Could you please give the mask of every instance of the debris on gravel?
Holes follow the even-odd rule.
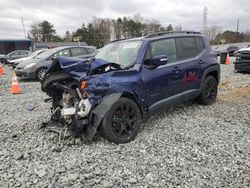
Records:
[[[221,80],[217,102],[210,106],[202,106],[195,103],[178,106],[148,117],[143,122],[143,129],[138,135],[135,140],[127,144],[117,145],[106,141],[99,136],[96,137],[96,141],[89,145],[79,138],[66,138],[59,143],[59,138],[57,134],[38,129],[50,118],[49,112],[50,104],[44,103],[47,96],[41,91],[39,82],[29,81],[19,79],[22,94],[12,96],[9,92],[13,70],[4,65],[5,74],[0,77],[0,162],[0,187],[137,187],[250,187],[250,80],[250,74],[234,73],[232,65],[221,65]]]

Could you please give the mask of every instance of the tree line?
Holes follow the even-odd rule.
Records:
[[[83,23],[77,30],[72,32],[66,31],[65,35],[62,37],[56,34],[56,30],[53,24],[47,21],[43,21],[38,23],[34,23],[31,25],[31,29],[28,34],[28,38],[33,40],[35,42],[72,42],[74,37],[81,36],[80,42],[86,42],[88,45],[95,46],[98,48],[102,47],[106,44],[113,40],[145,36],[145,35],[156,32],[171,31],[181,31],[183,26],[179,25],[173,27],[171,23],[166,27],[162,26],[158,20],[152,19],[144,19],[139,13],[131,17],[126,17],[114,19],[106,18],[100,18],[94,17],[92,21],[86,25]],[[242,33],[231,31],[226,31],[222,32],[222,29],[216,26],[209,26],[202,32],[207,35],[209,39],[212,44],[229,43],[250,41],[250,32]]]

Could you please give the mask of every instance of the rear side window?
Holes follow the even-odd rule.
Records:
[[[178,47],[178,59],[185,59],[195,57],[198,53],[198,49],[196,43],[196,41],[194,37],[187,37],[183,38],[176,38],[176,42]]]
[[[81,56],[86,54],[86,52],[84,48],[71,48],[71,52],[73,57],[76,56]]]
[[[199,53],[205,49],[205,46],[203,41],[201,37],[196,37],[197,47],[198,45],[198,51]]]
[[[168,63],[170,63],[176,61],[177,57],[175,41],[174,39],[162,39],[164,40],[155,41],[151,43],[151,56],[153,57],[155,56],[166,55],[168,59]]]

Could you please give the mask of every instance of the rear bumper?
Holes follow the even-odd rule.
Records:
[[[15,70],[16,76],[24,78],[32,79],[36,79],[36,73],[34,72],[29,72],[22,70]]]

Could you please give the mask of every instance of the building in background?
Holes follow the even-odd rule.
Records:
[[[88,45],[84,42],[78,42],[80,43],[76,42],[52,42],[48,43],[34,43],[33,47],[35,51],[36,50],[46,48],[50,48],[48,49],[61,46],[86,46]]]
[[[85,42],[59,42],[41,43],[33,43],[32,40],[10,39],[0,39],[0,54],[7,54],[13,51],[18,50],[26,50],[30,51],[49,48],[49,49],[61,46],[87,46],[87,43]]]
[[[32,51],[33,49],[33,45],[32,40],[18,39],[0,39],[0,54],[7,54],[15,50],[27,50]]]

